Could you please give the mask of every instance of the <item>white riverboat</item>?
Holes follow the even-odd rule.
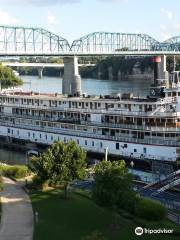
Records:
[[[109,154],[142,160],[156,160],[174,163],[180,159],[180,85],[179,72],[174,72],[175,76],[170,79],[168,85],[164,86],[162,82],[157,86],[151,87],[148,98],[139,98],[135,97],[131,94],[124,94],[116,96],[69,96],[54,94],[43,94],[30,92],[14,91],[1,92],[0,97],[0,136],[10,139],[17,139],[29,142],[51,145],[55,140],[61,140],[65,142],[72,140],[76,141],[78,145],[91,152],[103,153],[107,147]]]

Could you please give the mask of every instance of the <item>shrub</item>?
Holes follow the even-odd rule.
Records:
[[[27,166],[19,165],[10,166],[8,165],[1,165],[0,168],[1,173],[2,171],[2,175],[9,177],[15,178],[20,179],[18,178],[23,178],[29,175],[30,174],[29,170]]]
[[[163,206],[159,203],[155,201],[144,198],[140,198],[136,205],[135,211],[135,215],[138,217],[151,221],[156,221],[164,219],[166,215],[166,210],[164,206]]]
[[[119,195],[117,203],[117,207],[120,209],[122,209],[128,212],[133,214],[135,211],[136,205],[138,204],[139,198],[140,197],[136,197],[136,193],[133,190],[129,189],[128,190]]]

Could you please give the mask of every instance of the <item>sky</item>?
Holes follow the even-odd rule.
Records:
[[[180,36],[180,16],[179,12],[180,8],[180,0],[0,0],[0,25],[16,25],[38,27],[42,27],[51,31],[65,38],[70,42],[92,32],[101,31],[114,32],[137,33],[146,33],[158,40],[163,41],[173,36]]]

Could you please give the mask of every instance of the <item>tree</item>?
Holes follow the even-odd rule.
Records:
[[[23,83],[21,79],[15,76],[11,68],[2,66],[1,64],[0,67],[0,80],[2,87],[6,87],[15,86],[22,85],[22,83]]]
[[[38,176],[42,183],[47,181],[51,184],[57,185],[62,184],[64,185],[64,189],[65,197],[67,197],[67,190],[69,182],[70,182],[76,179],[83,179],[86,175],[86,152],[81,148],[73,141],[71,141],[65,144],[65,143],[61,141],[57,141],[48,148],[46,152],[39,157],[33,157],[30,162],[30,169]]]
[[[103,161],[95,167],[95,175],[93,187],[92,196],[94,200],[98,205],[106,207],[121,207],[126,209],[130,211],[134,211],[135,195],[135,194],[132,189],[132,180],[131,176],[128,172],[124,161],[116,161],[112,162],[108,161]]]

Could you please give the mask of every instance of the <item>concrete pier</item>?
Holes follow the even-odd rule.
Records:
[[[114,78],[113,73],[113,69],[111,65],[109,68],[108,66],[108,78],[109,80],[113,80]]]
[[[63,94],[74,95],[80,95],[81,93],[81,78],[79,74],[78,65],[78,58],[76,57],[66,57],[63,59],[64,63],[64,73],[62,87],[62,92]]]
[[[43,75],[43,67],[38,67],[38,77],[41,79]]]
[[[100,66],[98,69],[98,73],[97,76],[98,74],[98,79],[101,79],[102,78],[102,74]]]

